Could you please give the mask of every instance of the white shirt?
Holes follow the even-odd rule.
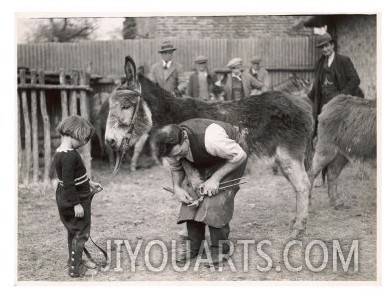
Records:
[[[328,58],[328,67],[331,67],[331,65],[333,61],[335,56],[335,52],[333,52]]]
[[[258,74],[259,71],[258,70],[254,70],[252,67],[251,69],[253,76],[254,74]]]
[[[241,80],[241,75],[236,75],[233,73],[232,72],[232,77],[234,77],[238,79],[240,82]]]
[[[204,141],[205,147],[207,152],[213,156],[219,157],[225,159],[231,163],[236,163],[243,159],[246,154],[242,148],[236,141],[229,138],[225,130],[219,125],[215,123],[211,123],[207,128],[205,132]],[[175,159],[171,157],[167,157],[167,160],[170,166],[171,171],[176,171],[182,169],[181,163]],[[189,150],[186,159],[193,163],[193,158],[190,149]]]
[[[167,62],[163,60],[162,59],[163,63],[163,68],[166,67],[168,68],[166,69],[169,69],[171,65],[172,61],[172,60]]]

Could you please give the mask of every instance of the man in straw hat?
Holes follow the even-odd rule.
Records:
[[[208,65],[207,67],[208,59],[203,55],[196,57],[195,62],[195,71],[189,78],[187,94],[192,97],[201,99],[205,100],[209,100],[212,93],[212,89],[214,82],[214,75],[208,71]]]
[[[163,42],[159,51],[158,51],[161,55],[161,61],[152,65],[148,77],[154,82],[160,85],[161,87],[177,96],[179,93],[178,85],[179,87],[179,78],[182,71],[182,65],[173,61],[173,52],[177,50],[170,41]]]
[[[317,117],[321,112],[322,107],[334,97],[340,94],[350,95],[364,97],[364,96],[359,87],[360,81],[359,76],[352,62],[349,57],[339,54],[335,52],[335,44],[333,39],[329,33],[325,33],[317,37],[316,43],[316,47],[320,49],[322,55],[315,67],[315,77],[313,86],[308,95],[313,102],[313,113],[316,123],[316,129],[317,127]],[[315,131],[314,136],[316,135],[316,130]]]
[[[215,85],[224,87],[225,97],[226,100],[240,100],[249,97],[251,94],[252,89],[257,89],[261,90],[265,86],[262,82],[257,80],[242,68],[243,60],[240,58],[235,58],[230,60],[227,66],[232,72],[225,81],[220,79]]]
[[[268,91],[270,88],[270,79],[269,74],[267,70],[261,66],[262,58],[258,56],[253,56],[250,61],[251,65],[249,69],[249,73],[257,80],[263,83],[264,85],[262,89],[261,90],[255,89],[253,90],[251,94],[254,95],[259,95],[264,92]]]

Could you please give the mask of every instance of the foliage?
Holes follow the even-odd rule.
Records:
[[[123,39],[135,39],[137,35],[136,20],[134,17],[126,17],[123,23]]]
[[[31,42],[74,42],[82,40],[88,40],[92,38],[92,34],[97,28],[96,24],[96,20],[88,18],[50,18],[47,22],[43,22],[39,24],[33,34],[29,38]]]

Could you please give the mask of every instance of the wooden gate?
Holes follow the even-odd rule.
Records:
[[[18,160],[19,182],[25,184],[42,182],[47,183],[50,177],[50,168],[52,156],[51,143],[51,135],[52,131],[51,127],[55,128],[58,125],[51,125],[50,118],[47,108],[47,91],[54,91],[60,93],[61,105],[61,119],[75,114],[80,115],[89,120],[90,113],[88,92],[92,90],[89,85],[89,73],[83,70],[72,70],[70,77],[70,84],[66,83],[66,76],[63,70],[58,71],[59,80],[59,84],[46,84],[46,75],[43,70],[37,71],[32,69],[29,73],[24,69],[20,69],[18,78]],[[79,151],[82,157],[90,179],[91,177],[91,166],[90,143],[88,143]],[[39,163],[39,134],[42,130],[43,140],[42,152],[44,155],[43,163]],[[38,120],[40,114],[41,116],[43,129],[38,129]]]

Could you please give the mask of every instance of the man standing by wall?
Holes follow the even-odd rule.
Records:
[[[195,60],[195,64],[196,68],[195,72],[190,76],[188,84],[188,89],[187,93],[190,97],[197,98],[205,100],[209,100],[212,93],[212,89],[214,82],[212,73],[209,72],[207,64],[208,59],[204,56],[198,56]]]
[[[251,94],[254,95],[259,95],[264,92],[268,91],[270,89],[271,85],[269,74],[268,72],[265,68],[261,67],[262,58],[258,56],[255,56],[251,58],[251,66],[249,69],[249,73],[257,80],[263,83],[264,85],[261,90],[255,89],[253,90]]]
[[[158,84],[163,88],[168,91],[172,93],[176,96],[180,96],[179,87],[180,75],[182,71],[182,65],[173,61],[173,54],[176,49],[171,42],[165,41],[161,46],[160,50],[158,51],[161,55],[162,60],[160,62],[153,64],[150,70],[148,77],[154,82]]]
[[[232,73],[227,77],[226,81],[220,80],[216,82],[216,86],[223,87],[225,95],[225,100],[240,100],[246,98],[248,98],[251,94],[252,89],[257,89],[262,90],[264,86],[262,82],[257,80],[242,68],[243,60],[240,58],[234,58],[228,62],[227,67],[231,69]]]
[[[334,97],[340,94],[342,94],[365,97],[359,88],[360,79],[350,58],[335,52],[335,44],[333,39],[329,33],[325,33],[317,38],[316,47],[321,49],[322,56],[317,63],[315,69],[315,77],[313,86],[311,90],[308,94],[309,98],[313,101],[313,113],[315,121],[315,136],[317,132],[317,117],[321,112],[322,107]]]

